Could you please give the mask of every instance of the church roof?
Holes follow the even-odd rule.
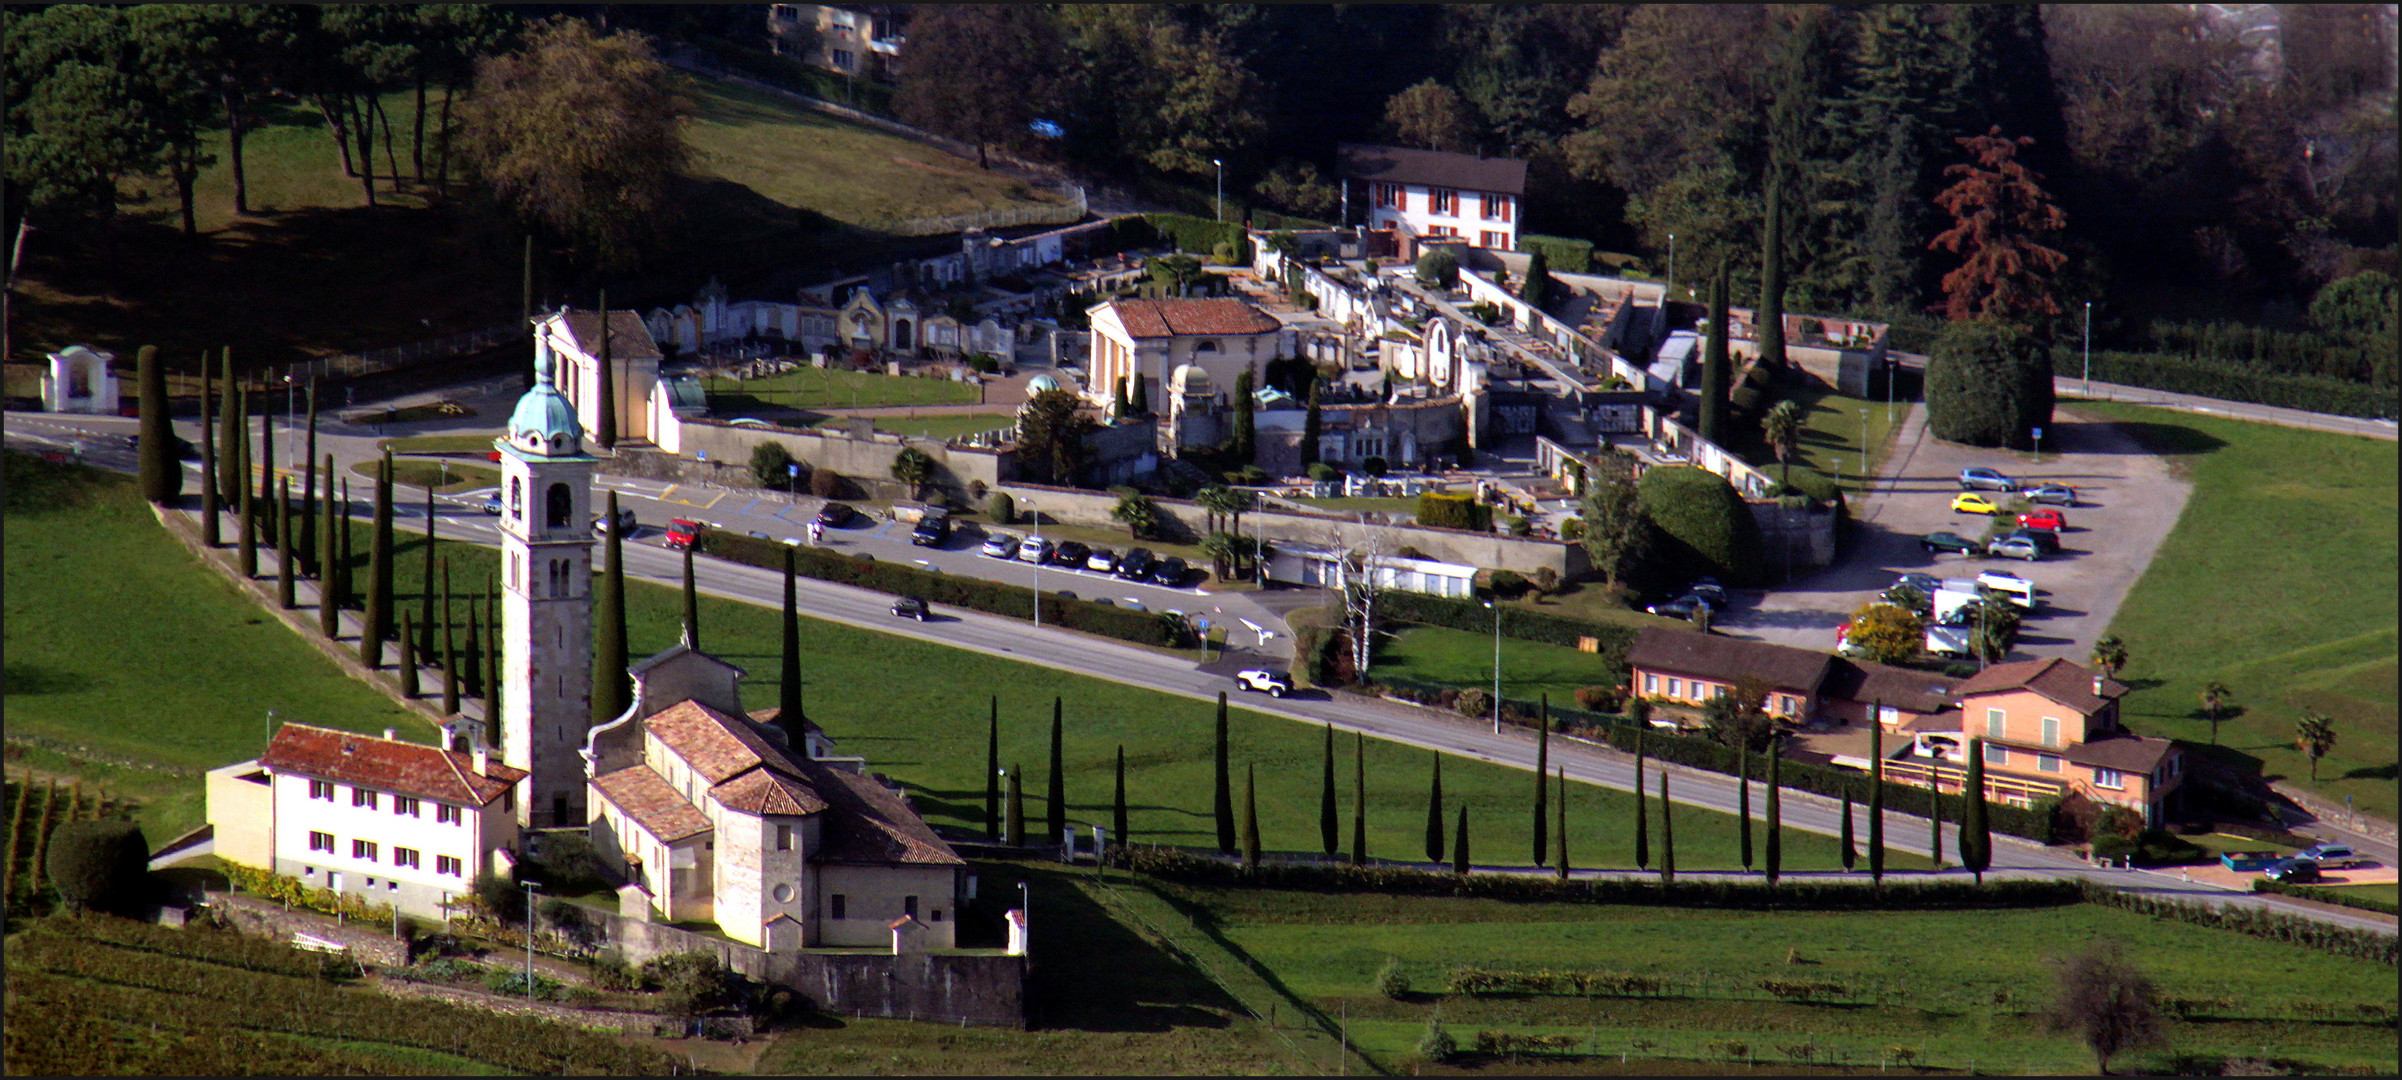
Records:
[[[897,794],[869,776],[811,761],[802,763],[815,790],[827,800],[831,813],[821,834],[823,848],[818,861],[868,864],[965,865],[965,861]]]
[[[484,773],[475,772],[473,756],[423,744],[402,742],[307,725],[287,723],[277,729],[259,763],[274,772],[304,775],[457,804],[482,806],[498,798],[528,773],[488,758]]]
[[[662,842],[670,843],[713,829],[708,818],[660,775],[646,765],[636,765],[594,778],[593,785],[601,795]]]
[[[749,770],[713,787],[710,796],[727,808],[752,814],[798,816],[819,813],[829,806],[810,786],[796,779],[760,767]]]
[[[613,309],[608,313],[609,343],[612,361],[660,359],[661,354],[647,326],[638,311]],[[601,320],[599,311],[568,308],[560,314],[572,346],[587,356],[597,358],[600,351]]]
[[[742,721],[693,700],[685,700],[644,720],[645,729],[715,785],[761,765],[789,774],[794,764],[785,752],[773,746]]]
[[[1205,299],[1115,300],[1106,306],[1115,312],[1131,337],[1138,339],[1193,335],[1239,335],[1275,332],[1283,325],[1247,301],[1230,298]]]

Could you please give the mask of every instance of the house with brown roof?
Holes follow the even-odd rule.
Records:
[[[773,951],[805,947],[890,945],[894,920],[913,917],[926,927],[918,943],[928,948],[952,948],[965,863],[893,789],[863,771],[860,759],[837,757],[821,729],[805,724],[798,737],[776,724],[774,711],[746,715],[739,705],[740,669],[681,644],[631,667],[635,702],[624,716],[591,731],[585,750],[592,847],[628,883],[619,892],[622,913],[637,918],[714,921],[729,938]]]
[[[1287,347],[1284,325],[1251,302],[1235,298],[1145,300],[1118,298],[1089,309],[1092,336],[1085,395],[1097,405],[1107,405],[1114,399],[1119,380],[1147,379],[1147,400],[1164,405],[1168,400],[1166,380],[1175,369],[1188,364],[1198,367],[1216,388],[1230,389],[1244,371],[1258,372]]]
[[[1525,160],[1375,145],[1345,143],[1338,146],[1338,175],[1348,198],[1355,189],[1365,196],[1368,228],[1393,231],[1406,239],[1400,254],[1406,259],[1415,258],[1417,242],[1457,241],[1473,247],[1511,251],[1517,248],[1527,171]]]
[[[2169,797],[2183,784],[2182,755],[2173,740],[2140,736],[2126,730],[2120,721],[2119,702],[2129,687],[2066,660],[2056,658],[1997,664],[1962,682],[1957,688],[1964,740],[1981,740],[1987,776],[2011,776],[2061,795],[2073,792],[2099,802],[2140,810],[2149,826],[2160,824]]]
[[[401,740],[388,728],[382,738],[289,722],[277,729],[261,757],[210,771],[206,783],[207,818],[214,832],[214,853],[227,861],[274,870],[314,887],[352,893],[421,917],[444,918],[446,904],[469,890],[478,873],[508,874],[519,835],[515,802],[525,770],[504,764],[484,751],[458,752]]]
[[[1710,700],[1730,694],[1736,683],[1748,676],[1761,681],[1769,690],[1764,707],[1771,716],[1798,723],[1819,715],[1823,689],[1835,656],[1809,650],[1666,627],[1645,627],[1629,647],[1627,657],[1635,694],[1660,703],[1697,708]]]

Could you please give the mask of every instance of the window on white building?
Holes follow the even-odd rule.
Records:
[[[1506,222],[1512,220],[1512,198],[1507,195],[1487,192],[1482,195],[1482,215],[1485,219]]]
[[[353,858],[368,861],[373,861],[377,858],[378,846],[376,842],[357,839],[353,839]]]
[[[378,805],[376,792],[369,789],[354,786],[352,803],[354,807],[363,807],[369,809],[375,809]]]
[[[462,811],[459,807],[437,804],[437,822],[444,824],[461,824],[463,817]]]
[[[2123,790],[2125,786],[2123,774],[2116,770],[2097,767],[2094,771],[2094,787],[2112,790]]]
[[[1375,185],[1377,206],[1404,210],[1404,198],[1402,185],[1394,183],[1379,183]]]
[[[1479,232],[1479,246],[1488,249],[1503,249],[1507,247],[1508,241],[1508,233],[1488,230],[1484,230]]]
[[[420,816],[419,810],[420,800],[414,797],[396,795],[394,800],[395,808],[395,814],[416,817]]]
[[[309,850],[331,852],[335,850],[336,844],[334,836],[328,832],[312,831],[308,833]]]
[[[792,833],[792,827],[788,824],[777,824],[776,831],[775,851],[791,851]]]
[[[395,847],[394,862],[396,866],[408,868],[418,868],[420,864],[420,854],[417,850],[403,847]]]
[[[335,784],[328,780],[310,779],[308,783],[309,798],[330,801],[335,799]]]
[[[436,869],[438,874],[452,876],[463,876],[461,860],[454,856],[442,855],[436,855]]]
[[[1452,215],[1456,213],[1457,201],[1457,193],[1449,189],[1431,188],[1429,192],[1430,213]]]

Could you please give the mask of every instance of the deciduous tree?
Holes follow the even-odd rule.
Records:
[[[1049,470],[1049,479],[1055,483],[1070,484],[1087,459],[1083,438],[1097,427],[1092,419],[1081,411],[1081,402],[1073,393],[1063,389],[1050,389],[1036,393],[1020,411],[1016,424],[1021,460],[1041,465]]]
[[[1943,277],[1944,315],[1955,322],[1991,317],[2024,325],[2060,312],[2049,288],[2049,276],[2065,265],[2068,257],[2043,242],[2065,227],[2066,219],[2034,171],[2015,159],[2019,150],[2034,145],[2030,137],[2005,138],[1997,125],[1985,135],[1955,138],[1972,161],[1945,167],[1944,175],[1957,181],[1935,198],[1938,206],[1954,218],[1953,226],[1936,236],[1929,246],[1959,256],[1963,263]]]
[[[1386,103],[1383,116],[1384,129],[1397,145],[1445,152],[1464,153],[1474,149],[1475,134],[1468,107],[1456,91],[1430,78],[1393,95]]]
[[[1067,69],[1055,14],[1042,5],[949,4],[919,6],[908,26],[909,59],[893,102],[896,112],[911,123],[975,145],[979,168],[987,168],[989,148],[1018,149],[1028,140],[1031,122],[1055,115],[1055,82]]]
[[[1866,604],[1852,615],[1845,639],[1852,644],[1868,650],[1869,656],[1880,664],[1896,664],[1916,654],[1924,645],[1924,625],[1916,613],[1894,604],[1879,601]]]
[[[2114,941],[2096,941],[2056,964],[2057,995],[2046,1017],[2052,1030],[2076,1033],[2097,1056],[2097,1071],[2107,1074],[2109,1061],[2122,1051],[2156,1042],[2159,1033],[2158,1006],[2155,987]]]
[[[1578,539],[1588,553],[1594,570],[1602,575],[1605,584],[1615,585],[1642,563],[1652,547],[1652,526],[1641,506],[1636,483],[1622,476],[1595,477],[1589,484],[1582,503],[1583,535]]]

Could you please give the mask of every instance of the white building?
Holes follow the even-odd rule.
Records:
[[[533,774],[517,812],[519,822],[529,828],[584,823],[584,790],[578,753],[590,724],[592,544],[590,501],[595,460],[582,451],[583,428],[576,410],[552,383],[549,349],[537,354],[536,386],[520,399],[496,448],[501,452],[503,507],[499,522],[502,552],[502,730],[506,761]],[[574,322],[555,315],[543,323],[552,330]]]
[[[1473,579],[1478,571],[1475,566],[1396,556],[1365,556],[1360,558],[1360,569],[1367,574],[1374,588],[1415,592],[1462,599],[1474,597]],[[1339,549],[1284,542],[1274,544],[1265,570],[1269,580],[1337,589],[1344,588],[1352,571],[1345,553]]]
[[[1516,250],[1527,168],[1523,160],[1372,145],[1344,143],[1338,147],[1338,171],[1348,197],[1362,197],[1368,209],[1366,221],[1369,228],[1395,230],[1413,241],[1403,252],[1404,257],[1415,258],[1415,241],[1455,240],[1477,248]]]
[[[616,436],[619,441],[655,441],[655,432],[666,424],[667,396],[656,393],[662,356],[649,326],[638,312],[614,309],[608,313],[610,366],[612,370]],[[535,322],[537,370],[550,372],[558,390],[573,406],[585,433],[596,431],[601,415],[599,368],[601,313],[570,308],[544,316]]]
[[[1152,300],[1114,299],[1089,309],[1092,336],[1085,395],[1097,405],[1111,404],[1120,378],[1147,380],[1146,396],[1155,406],[1164,407],[1167,377],[1179,366],[1190,364],[1201,370],[1216,387],[1231,390],[1242,372],[1258,373],[1268,361],[1287,351],[1288,332],[1279,321],[1248,301],[1229,298]]]
[[[207,816],[215,831],[215,853],[229,861],[271,868],[311,886],[352,893],[413,915],[444,918],[443,904],[468,891],[478,873],[506,874],[519,833],[515,791],[525,772],[491,759],[485,751],[462,753],[397,740],[388,728],[382,739],[289,722],[278,729],[260,758],[211,771],[207,784]]]

